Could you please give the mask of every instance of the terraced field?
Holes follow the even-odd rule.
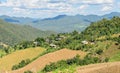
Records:
[[[16,64],[17,64],[23,60],[29,59],[33,59],[34,58],[40,54],[45,51],[45,49],[40,47],[35,47],[37,48],[29,48],[27,49],[14,52],[1,58],[0,59],[0,73],[1,73],[1,71],[11,70],[12,66]]]
[[[40,57],[31,63],[24,67],[20,69],[10,72],[11,73],[24,73],[24,71],[30,70],[31,71],[35,73],[36,73],[40,70],[46,66],[44,65],[46,65],[52,62],[56,62],[61,60],[65,60],[75,57],[78,53],[82,59],[86,54],[86,53],[82,51],[78,51],[66,49],[61,49],[63,50],[59,50],[55,52],[46,54],[46,55]]]
[[[108,63],[104,63],[96,64],[86,65],[88,66],[78,67],[77,69],[77,73],[120,73],[120,62],[112,62]]]

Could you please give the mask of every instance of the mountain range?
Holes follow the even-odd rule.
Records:
[[[13,17],[2,15],[4,16],[0,16],[0,18],[8,22],[16,24],[29,25],[39,29],[47,31],[45,30],[59,32],[70,32],[74,30],[81,31],[83,30],[91,24],[89,23],[95,22],[104,18],[110,19],[114,16],[120,16],[120,13],[118,12],[113,12],[111,13],[100,16],[96,15],[77,15],[73,16],[65,15],[59,15],[55,17],[51,18],[46,18],[42,19],[38,18],[31,18],[17,17]]]

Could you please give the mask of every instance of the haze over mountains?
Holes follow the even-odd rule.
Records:
[[[113,16],[120,16],[120,13],[118,12],[111,12],[113,13],[102,15],[103,16],[93,15],[77,15],[73,16],[65,15],[61,15],[51,18],[39,19],[31,18],[17,17],[3,16],[5,15],[1,16],[0,17],[0,18],[8,22],[17,24],[26,25],[30,25],[41,30],[47,30],[59,32],[70,32],[74,30],[81,31],[83,30],[90,25],[91,22],[94,22],[102,19],[105,18],[111,19]]]

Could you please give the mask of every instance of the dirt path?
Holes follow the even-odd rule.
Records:
[[[79,51],[75,51],[67,49],[61,49],[63,50],[59,50],[55,52],[51,53],[45,55],[40,57],[36,60],[24,67],[20,69],[10,72],[7,73],[25,73],[23,72],[29,70],[36,73],[38,71],[45,67],[45,65],[49,64],[51,62],[56,62],[60,60],[64,60],[69,59],[74,57],[78,54],[81,56],[79,57],[83,57],[87,54],[85,52]]]
[[[114,62],[112,63],[106,63],[94,64],[81,67],[78,67],[77,70],[78,73],[120,73],[120,62]]]

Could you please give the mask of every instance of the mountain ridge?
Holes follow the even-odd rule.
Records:
[[[0,16],[0,18],[8,22],[16,24],[29,25],[33,26],[33,27],[43,30],[47,31],[45,30],[47,30],[59,32],[71,32],[75,30],[80,31],[80,32],[84,30],[84,29],[90,25],[90,23],[95,22],[104,18],[110,19],[115,16],[120,16],[120,12],[111,12],[111,13],[103,15],[99,16],[101,15],[92,15],[94,14],[86,15],[80,15],[78,14],[73,16],[67,15],[59,15],[54,17],[41,19],[40,18],[34,19],[34,18],[14,17],[9,17],[9,15],[7,19],[7,16],[3,17],[5,16]]]

